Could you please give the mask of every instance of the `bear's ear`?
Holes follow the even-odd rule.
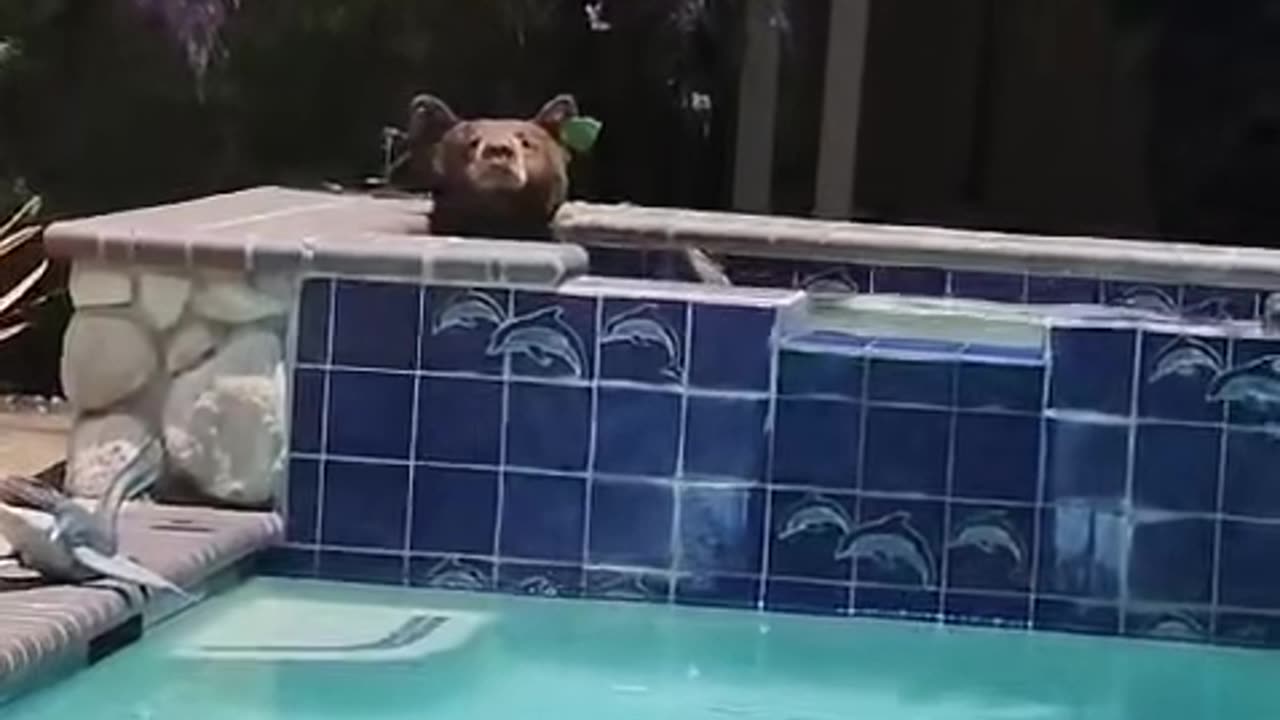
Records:
[[[446,133],[461,121],[446,103],[433,95],[421,94],[414,97],[410,104],[409,123],[407,134],[411,144],[435,143]]]
[[[560,94],[546,103],[534,118],[533,122],[541,126],[555,138],[559,140],[563,124],[573,118],[578,116],[578,107],[575,98],[568,94]]]

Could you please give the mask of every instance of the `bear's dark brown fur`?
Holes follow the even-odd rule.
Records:
[[[570,152],[560,141],[563,124],[579,115],[575,98],[562,94],[548,101],[532,119],[460,119],[446,103],[433,95],[421,94],[411,100],[408,127],[404,135],[405,152],[389,173],[394,183],[431,191],[434,199],[429,228],[434,235],[539,240],[551,240],[550,225],[558,209],[568,199]],[[651,251],[662,259],[660,275],[673,279],[722,284],[728,283],[719,267],[699,250]],[[634,266],[646,265],[643,253],[631,253]]]

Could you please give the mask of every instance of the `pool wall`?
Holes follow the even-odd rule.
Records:
[[[1280,647],[1280,574],[1272,571],[1271,550],[1280,545],[1280,492],[1270,473],[1280,462],[1280,435],[1271,431],[1279,406],[1280,338],[1262,329],[1265,290],[1280,287],[1280,256],[1273,252],[1079,239],[1037,242],[1015,237],[723,216],[654,209],[575,208],[557,228],[564,240],[614,252],[635,270],[627,243],[653,247],[692,242],[730,254],[738,288],[718,288],[583,276],[585,257],[572,246],[408,237],[417,209],[365,199],[268,189],[52,228],[52,249],[79,262],[167,265],[205,288],[216,278],[281,274],[298,279],[285,345],[289,400],[287,487],[277,496],[287,538],[262,561],[263,573],[420,586],[853,615]],[[887,307],[916,307],[917,326],[843,312],[835,299],[852,290]]]

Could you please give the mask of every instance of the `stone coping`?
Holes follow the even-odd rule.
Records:
[[[427,282],[486,285],[551,286],[587,271],[587,253],[580,247],[561,244],[443,237],[427,235],[429,203],[426,199],[298,190],[267,186],[141,209],[54,223],[45,231],[45,246],[53,257],[174,270],[212,270],[349,275],[417,279]]]
[[[1280,251],[1253,248],[1085,237],[1045,236],[945,229],[936,227],[891,225],[812,220],[784,217],[574,202],[564,206],[555,220],[555,235],[564,242],[592,246],[667,248],[692,245],[717,254],[880,265],[939,267],[960,270],[1023,273],[1142,282],[1190,284],[1255,289],[1280,288]]]
[[[189,606],[186,600],[168,597],[147,598],[136,588],[109,579],[81,585],[33,584],[26,570],[10,566],[0,577],[0,706],[26,691],[55,681],[137,638],[144,628]],[[196,600],[216,589],[215,582],[236,573],[237,564],[281,538],[282,522],[274,513],[242,512],[196,507],[130,503],[120,519],[121,542],[127,553],[188,590]]]

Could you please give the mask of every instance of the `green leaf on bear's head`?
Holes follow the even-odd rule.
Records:
[[[588,153],[594,145],[602,128],[602,123],[594,118],[583,116],[577,116],[566,121],[561,125],[560,141],[566,146],[579,153]]]

